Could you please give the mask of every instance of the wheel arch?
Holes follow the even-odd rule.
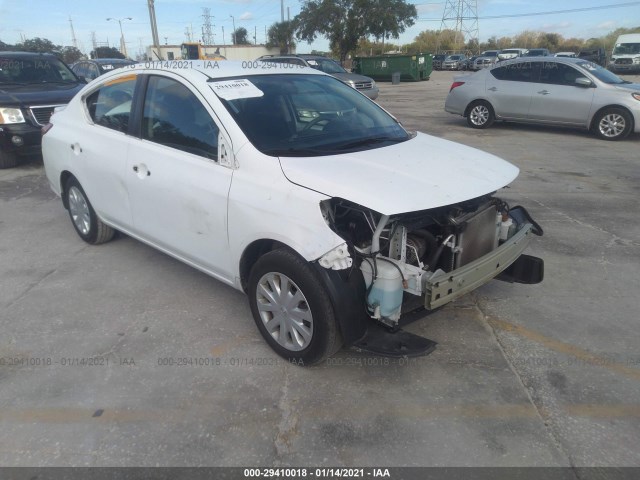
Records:
[[[631,119],[631,132],[633,132],[635,128],[635,118],[633,112],[627,107],[623,105],[617,104],[612,104],[599,108],[592,116],[589,123],[589,130],[595,129],[595,124],[596,120],[602,111],[613,108],[618,108],[626,111]]]
[[[465,108],[463,115],[464,118],[468,117],[470,111],[473,105],[478,102],[483,102],[487,103],[492,110],[495,116],[495,109],[493,105],[488,99],[484,98],[475,98],[469,102]]]
[[[69,209],[68,201],[66,193],[66,186],[70,178],[76,178],[72,173],[67,170],[63,170],[60,175],[60,189],[62,202],[65,209]]]
[[[242,290],[248,294],[248,281],[252,266],[265,254],[278,249],[287,249],[308,263],[325,286],[333,307],[339,330],[346,345],[351,345],[363,337],[366,333],[369,319],[365,312],[365,283],[363,275],[359,268],[341,271],[329,270],[321,266],[315,261],[309,262],[297,250],[282,242],[272,239],[264,238],[253,241],[246,246],[240,258],[239,271]]]
[[[239,269],[240,283],[243,291],[247,294],[249,276],[252,268],[259,258],[269,252],[282,248],[286,248],[299,255],[294,249],[279,241],[272,239],[263,238],[254,241],[247,245],[241,255],[239,263]]]

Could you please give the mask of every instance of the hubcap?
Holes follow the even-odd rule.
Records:
[[[624,130],[626,126],[625,120],[623,116],[618,114],[606,114],[601,120],[599,124],[599,131],[603,136],[611,138],[619,136]]]
[[[477,105],[471,110],[470,115],[471,122],[475,125],[484,125],[487,121],[489,117],[489,111],[487,107],[483,105]]]
[[[268,333],[284,348],[291,351],[300,351],[307,347],[312,339],[313,331],[313,320],[310,308],[305,296],[296,284],[285,275],[275,272],[271,272],[262,276],[258,283],[256,294],[257,305],[260,317]]]
[[[90,213],[88,204],[82,192],[76,187],[72,186],[69,191],[69,210],[73,221],[78,230],[84,235],[88,234],[90,230]]]

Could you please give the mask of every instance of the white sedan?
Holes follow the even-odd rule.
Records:
[[[433,310],[500,275],[505,280],[537,284],[542,278],[542,260],[522,254],[533,234],[543,232],[522,207],[512,208],[492,194],[518,176],[518,168],[487,153],[419,133],[409,133],[390,114],[358,92],[323,72],[264,63],[195,61],[150,63],[109,73],[88,84],[43,130],[43,154],[47,178],[69,213],[74,228],[83,240],[94,245],[111,240],[117,229],[247,293],[256,324],[269,345],[281,356],[305,364],[317,362],[336,352],[344,344],[389,355],[426,354],[434,343],[397,330],[410,298]]]

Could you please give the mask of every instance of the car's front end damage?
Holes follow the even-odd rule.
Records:
[[[503,201],[491,195],[485,195],[474,199],[432,209],[393,215],[384,215],[343,199],[333,198],[323,202],[321,206],[325,220],[332,230],[345,240],[345,244],[333,250],[319,260],[320,266],[325,269],[342,270],[342,282],[348,282],[351,275],[356,275],[365,286],[360,300],[370,324],[376,323],[386,328],[367,327],[365,335],[354,342],[356,347],[386,355],[420,355],[432,351],[434,343],[399,330],[402,318],[417,308],[428,311],[436,309],[470,292],[495,278],[515,282],[533,284],[543,279],[543,263],[541,259],[523,254],[533,235],[542,235],[542,230],[523,207],[511,208]]]

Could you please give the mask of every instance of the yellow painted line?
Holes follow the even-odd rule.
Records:
[[[567,414],[575,416],[582,416],[595,418],[630,417],[640,417],[640,405],[631,405],[627,404],[619,405],[591,405],[588,404],[584,405],[568,405],[563,408]]]
[[[599,356],[581,348],[543,335],[539,333],[517,325],[487,315],[486,318],[490,326],[496,329],[517,334],[523,337],[541,344],[551,350],[575,357],[577,365],[581,363],[585,365],[601,367],[622,375],[627,376],[636,380],[640,380],[640,370],[624,365],[620,363],[612,362],[610,358]]]

